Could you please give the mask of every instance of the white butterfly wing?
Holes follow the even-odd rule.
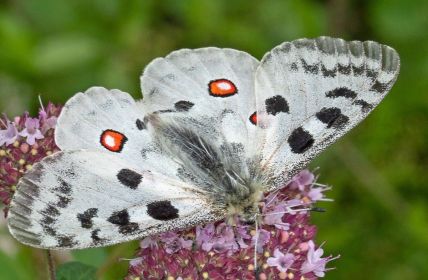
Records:
[[[23,243],[36,247],[58,249],[96,247],[118,243],[174,229],[184,228],[218,219],[212,211],[200,190],[191,185],[169,178],[140,166],[131,164],[127,161],[114,155],[98,151],[79,150],[56,153],[37,164],[20,180],[9,210],[8,225],[13,236]]]
[[[394,49],[371,41],[363,42],[355,41],[351,42],[327,37],[322,37],[315,39],[302,39],[281,44],[265,55],[256,73],[256,83],[257,109],[261,126],[266,126],[259,131],[260,148],[263,154],[262,165],[277,179],[274,188],[281,185],[319,153],[366,117],[385,96],[397,78],[400,64],[398,55]]]
[[[255,111],[254,78],[255,70],[259,63],[256,59],[244,52],[230,49],[222,49],[210,47],[192,50],[186,49],[173,52],[164,58],[155,59],[145,69],[141,79],[142,91],[144,96],[143,105],[146,112],[160,112],[164,118],[170,116],[175,119],[184,118],[187,126],[197,130],[200,135],[207,137],[220,146],[224,141],[237,144],[244,149],[247,154],[253,154],[253,137],[256,127],[251,123],[249,118]]]
[[[111,153],[135,165],[158,171],[166,176],[176,178],[176,172],[179,166],[173,159],[161,153],[153,142],[152,136],[144,121],[144,112],[139,104],[127,93],[117,90],[110,90],[100,87],[92,87],[85,92],[77,94],[67,101],[58,119],[55,135],[56,144],[63,150],[78,150],[83,149],[96,150]]]
[[[15,237],[23,243],[42,248],[79,248],[108,245],[176,228],[192,226],[195,221],[199,223],[207,222],[213,219],[212,208],[203,198],[203,191],[190,183],[186,183],[181,179],[184,171],[179,162],[161,152],[153,141],[150,129],[145,125],[143,112],[128,94],[115,90],[110,91],[103,88],[92,88],[84,93],[79,93],[67,102],[59,118],[55,135],[57,143],[64,151],[47,158],[37,164],[20,181],[11,204],[8,220],[10,230]],[[148,214],[148,207],[153,203],[162,209],[157,212],[169,214],[171,209],[177,209],[177,215],[158,219]]]

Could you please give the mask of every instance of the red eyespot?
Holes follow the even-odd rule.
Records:
[[[255,111],[249,118],[250,122],[255,125],[257,125],[257,114]]]
[[[125,143],[128,139],[125,135],[119,132],[112,130],[109,129],[102,132],[100,139],[100,143],[108,150],[114,152],[121,152]]]
[[[227,97],[233,95],[237,93],[237,87],[230,80],[224,79],[219,79],[211,81],[210,80],[209,87],[209,91],[210,95],[218,97]]]

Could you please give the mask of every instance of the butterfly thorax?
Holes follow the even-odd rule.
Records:
[[[182,179],[198,186],[203,192],[213,209],[227,216],[227,221],[231,222],[238,216],[242,221],[253,222],[259,211],[259,203],[267,187],[268,181],[259,170],[259,158],[246,158],[238,144],[225,141],[217,141],[198,132],[189,125],[188,120],[184,122],[176,119],[174,121],[162,119],[156,114],[151,114],[146,119],[153,129],[160,149],[178,162],[181,167],[179,173]]]

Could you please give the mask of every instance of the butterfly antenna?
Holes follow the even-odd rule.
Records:
[[[325,208],[317,207],[313,207],[309,210],[311,211],[318,212],[326,212],[326,209]]]

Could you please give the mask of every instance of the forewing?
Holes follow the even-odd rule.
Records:
[[[398,55],[394,49],[371,41],[361,42],[357,41],[347,42],[341,39],[322,37],[315,39],[302,39],[281,44],[265,55],[256,73],[256,85],[257,109],[260,128],[258,138],[263,157],[262,165],[267,172],[271,172],[276,179],[275,187],[280,186],[309,161],[329,145],[348,131],[366,117],[385,96],[397,78],[400,64]]]
[[[161,174],[130,163],[114,155],[98,151],[64,151],[50,156],[35,165],[20,181],[9,209],[8,226],[13,236],[21,242],[36,247],[58,249],[95,247],[118,243],[174,229],[181,229],[219,219],[212,210],[211,205],[207,203],[201,190],[180,181],[168,178]]]

